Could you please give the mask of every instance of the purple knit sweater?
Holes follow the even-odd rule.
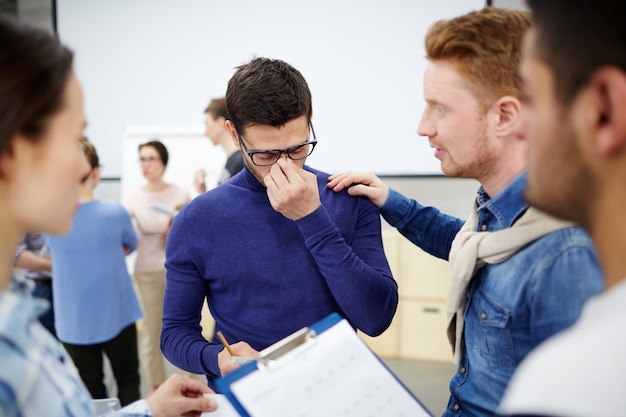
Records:
[[[232,343],[244,340],[257,350],[261,350],[299,329],[312,324],[334,312],[344,317],[355,327],[372,336],[382,333],[390,324],[396,310],[398,300],[397,285],[392,276],[382,246],[380,217],[377,208],[364,198],[349,196],[346,192],[336,193],[326,187],[328,174],[304,167],[317,175],[322,204],[315,212],[294,222],[275,211],[270,204],[264,186],[246,169],[216,188],[196,198],[177,215],[168,237],[166,252],[167,281],[164,305],[161,347],[166,357],[174,364],[188,371],[207,375],[209,385],[214,387],[213,380],[220,376],[216,355],[224,348],[219,341],[212,343],[202,337],[200,324],[202,307],[206,297],[218,330]]]

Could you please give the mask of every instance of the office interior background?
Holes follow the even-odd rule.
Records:
[[[348,159],[351,152],[342,152],[337,148],[345,138],[337,139],[332,130],[317,135],[331,143],[327,146],[319,146],[310,160],[311,165],[332,172],[347,170],[364,170],[376,172],[393,188],[427,205],[433,205],[445,212],[463,218],[467,216],[478,184],[473,180],[448,178],[442,175],[426,139],[416,134],[420,113],[422,97],[418,95],[405,102],[414,107],[405,111],[410,114],[403,126],[402,141],[388,142],[395,139],[381,135],[363,145],[359,145],[359,154],[353,159]],[[107,130],[101,129],[95,133],[106,132],[106,137],[95,135],[89,139],[97,146],[103,165],[103,181],[95,191],[100,199],[119,202],[124,190],[124,173],[134,181],[141,175],[136,164],[130,168],[126,167],[121,143],[123,139],[140,137],[137,132],[142,126],[132,126],[130,131],[122,132],[124,126],[116,126]],[[0,0],[0,10],[16,15],[19,19],[54,32],[58,31],[61,38],[65,42],[62,26],[69,26],[62,20],[79,20],[80,16],[74,16],[66,9],[79,3],[83,12],[102,2],[90,0]],[[203,111],[210,98],[223,95],[225,84],[234,67],[243,61],[239,61],[227,64],[230,74],[210,85],[200,102],[186,116],[184,128],[194,130],[197,136],[202,136]],[[352,143],[359,143],[359,129],[369,130],[380,129],[384,133],[384,126],[394,122],[386,119],[377,119],[378,108],[393,105],[378,101],[373,93],[368,105],[368,111],[345,123],[356,131]],[[195,1],[154,0],[134,2],[114,1],[109,3],[109,10],[119,9],[118,16],[123,16],[128,5],[133,3],[145,5],[144,20],[150,20],[150,7],[166,5],[174,9],[190,7]],[[225,33],[223,39],[190,39],[199,54],[210,54],[214,43],[228,43],[230,34]],[[475,0],[473,9],[485,4],[516,9],[527,9],[522,0]],[[89,97],[88,86],[84,86],[86,93],[87,116],[90,120],[86,133],[89,137],[99,123],[90,113],[96,99]],[[415,85],[421,84],[421,73],[412,74],[412,84],[398,94],[405,96],[415,91]],[[322,107],[325,103],[316,103],[316,88],[312,85],[315,112],[314,123],[321,123]],[[208,139],[204,144],[208,150],[207,160],[220,162],[220,150],[208,145]],[[323,152],[327,152],[324,158],[332,158],[327,154],[335,154],[333,162],[327,167],[314,158]],[[81,50],[77,50],[77,72],[84,85],[95,82],[81,78]],[[106,103],[110,108],[98,109],[100,116],[111,112],[113,107],[124,105],[120,103]],[[411,4],[420,11],[421,3],[407,0],[396,0],[394,5]],[[207,26],[224,17],[208,15],[205,19]],[[336,94],[346,107],[351,104],[350,96]],[[423,39],[414,39],[416,54],[420,53]],[[136,65],[133,60],[118,63],[120,67],[130,68]],[[106,43],[93,46],[103,54],[107,48]],[[120,30],[111,24],[106,30],[114,32]],[[307,1],[301,1],[302,10],[305,14]],[[434,7],[432,3],[423,2],[425,9]],[[218,171],[219,167],[211,166],[209,174]],[[138,50],[136,58],[140,59],[144,51]],[[191,178],[185,178],[186,185],[191,186]],[[269,5],[283,0],[267,0]],[[388,157],[373,157],[381,152]],[[162,85],[156,84],[153,89],[163,89]],[[319,24],[318,31],[323,32],[324,26]],[[168,103],[168,96],[163,96],[163,102]],[[231,16],[232,22],[237,23],[236,16]],[[205,4],[212,4],[213,0],[205,0]],[[136,162],[136,155],[132,155],[132,163]],[[121,47],[112,43],[111,49]],[[184,104],[177,103],[172,107],[180,107]],[[351,4],[353,0],[345,0],[345,4]],[[276,12],[268,8],[268,15]],[[181,124],[177,119],[170,124]],[[438,2],[444,6],[450,1]],[[308,51],[315,57],[317,51]],[[116,19],[105,15],[103,19]],[[136,124],[141,125],[144,121],[138,120]],[[352,32],[345,36],[355,36]],[[397,74],[389,74],[392,79]],[[167,119],[160,124],[168,124]]]
[[[445,409],[448,393],[447,385],[454,371],[445,334],[445,297],[449,271],[446,263],[422,252],[403,238],[383,221],[383,236],[386,252],[400,290],[400,302],[395,319],[388,331],[378,338],[364,338],[369,345],[425,404],[436,416]],[[348,160],[343,164],[330,165],[335,170],[365,170],[377,172],[390,187],[424,204],[436,206],[442,211],[463,218],[467,217],[478,186],[475,180],[447,178],[437,171],[434,158],[425,138],[418,137],[416,132],[419,114],[415,114],[405,142],[400,147],[381,137],[367,144],[373,148],[364,153],[375,154],[382,148],[389,147],[386,155],[409,155],[408,164],[413,157],[416,165],[425,159],[434,169],[399,170],[372,167]],[[104,165],[103,180],[96,190],[97,198],[107,201],[119,201],[127,188],[140,180],[139,167],[130,163],[136,160],[136,155],[123,155],[135,152],[138,141],[169,130],[161,126],[153,130],[143,128],[140,122],[123,132],[119,128],[112,147],[104,144],[110,139],[94,138]],[[66,8],[72,0],[0,0],[0,11],[13,14],[23,21],[53,31],[58,31],[63,42],[63,30],[58,30],[63,23],[58,17],[61,8],[66,19],[70,14]],[[177,130],[173,136],[189,134],[197,139],[202,136],[203,111],[210,98],[223,95],[219,86],[206,92],[204,100],[194,111],[192,122],[183,123],[182,130]],[[360,115],[361,120],[349,120],[348,124],[379,124],[378,129],[393,121],[377,119],[377,106],[386,106],[372,97],[369,112]],[[218,149],[209,145],[208,138],[198,142],[205,147],[209,174],[219,171],[223,156]],[[159,4],[174,8],[186,8],[191,1],[154,0],[140,3],[147,5],[144,18],[150,19],[149,5]],[[500,8],[527,9],[523,0],[492,0],[485,3]],[[189,42],[198,42],[198,50],[205,48],[210,51],[212,43],[228,42],[228,33],[221,39],[190,39]],[[434,3],[421,0],[397,0],[428,8]],[[109,8],[118,7],[121,16],[128,2],[115,0]],[[88,9],[90,4],[102,3],[95,0],[81,0],[82,10]],[[220,16],[206,16],[206,25],[212,24]],[[333,149],[338,138],[327,147],[340,156],[342,152]],[[413,82],[421,84],[421,74],[415,73]],[[350,105],[350,98],[340,97],[346,106]],[[311,85],[315,107],[316,89]],[[236,17],[231,17],[234,31],[237,21]],[[416,50],[422,39],[414,39]],[[119,65],[133,66],[130,60]],[[282,0],[265,0],[268,4]],[[321,110],[314,115],[319,117],[324,114]],[[404,94],[410,94],[412,90],[408,87]],[[312,157],[311,165],[318,167]],[[234,61],[229,68],[240,64]],[[303,1],[302,12],[307,13]],[[79,65],[77,71],[80,79],[81,75]],[[104,44],[94,48],[106,48]],[[422,97],[413,97],[418,102]],[[125,140],[127,150],[123,150]]]

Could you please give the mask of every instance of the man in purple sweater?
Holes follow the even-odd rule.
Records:
[[[397,285],[392,276],[382,246],[380,218],[376,207],[365,198],[353,198],[345,192],[335,193],[326,187],[328,175],[304,165],[318,143],[311,122],[312,110],[311,93],[301,73],[284,61],[257,58],[239,68],[229,82],[226,95],[228,114],[227,128],[234,143],[244,152],[245,169],[227,182],[193,200],[176,217],[169,233],[166,251],[167,282],[164,303],[161,347],[166,357],[177,366],[195,373],[204,373],[213,388],[215,379],[237,367],[222,343],[205,341],[201,333],[201,312],[205,297],[216,323],[215,331],[222,331],[237,356],[255,357],[259,351],[301,328],[310,325],[334,312],[344,317],[356,328],[371,336],[379,335],[390,325],[398,303]]]

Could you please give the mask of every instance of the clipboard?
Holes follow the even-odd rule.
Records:
[[[432,417],[432,415],[406,387],[364,343],[345,319],[334,313],[312,326],[300,330],[260,352],[257,359],[216,380],[217,387],[228,399],[242,417],[317,417],[322,416],[361,417],[365,416],[406,417]]]

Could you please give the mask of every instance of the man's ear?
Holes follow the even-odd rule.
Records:
[[[518,98],[511,96],[503,96],[494,103],[493,108],[497,116],[496,129],[496,133],[498,137],[523,137],[522,105]]]
[[[626,151],[626,73],[615,67],[605,67],[598,70],[592,77],[589,86],[592,96],[594,123],[592,127],[594,136],[594,146],[599,155],[605,156]]]
[[[240,145],[237,132],[234,125],[230,120],[226,120],[225,123],[226,128],[234,144],[237,148],[241,149],[241,145]]]

